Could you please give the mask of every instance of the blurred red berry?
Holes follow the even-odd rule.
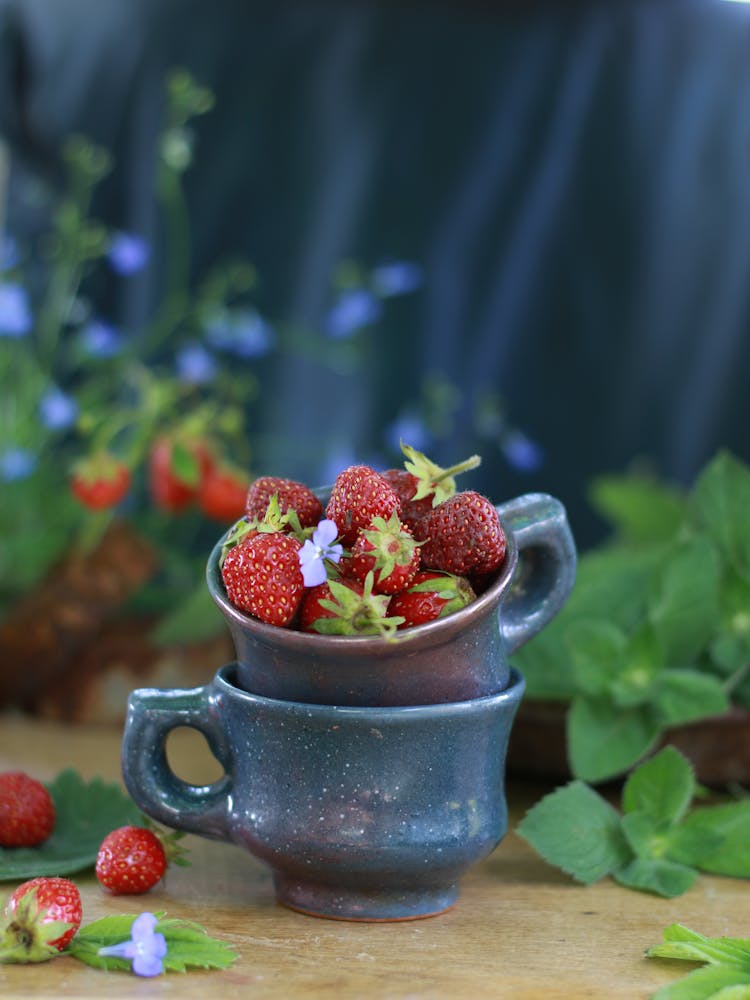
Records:
[[[78,462],[74,468],[70,483],[71,491],[80,503],[89,509],[97,511],[113,507],[122,500],[129,490],[131,482],[131,472],[122,460],[108,452],[99,452]]]

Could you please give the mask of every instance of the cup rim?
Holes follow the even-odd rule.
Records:
[[[424,641],[439,640],[443,635],[447,637],[482,618],[498,605],[505,591],[509,589],[518,563],[518,549],[513,534],[504,527],[506,538],[506,553],[496,580],[471,603],[447,616],[397,632],[393,638],[371,635],[325,635],[267,624],[241,611],[229,601],[224,588],[219,568],[219,560],[224,542],[232,528],[222,535],[211,550],[206,565],[206,581],[212,599],[232,625],[251,632],[257,640],[272,645],[281,641],[291,649],[313,652],[331,644],[335,647],[356,649],[363,653],[390,648],[406,648],[411,640],[420,638]]]
[[[492,708],[501,704],[516,705],[520,703],[526,688],[525,677],[515,668],[511,666],[507,685],[501,691],[471,699],[411,705],[377,706],[323,704],[271,698],[239,687],[234,678],[238,664],[234,660],[217,669],[212,683],[224,692],[245,702],[284,712],[301,713],[310,718],[334,717],[365,721],[370,725],[375,718],[381,721],[454,715],[458,713],[468,713],[486,708]]]

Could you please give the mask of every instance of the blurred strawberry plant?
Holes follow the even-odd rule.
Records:
[[[612,524],[612,539],[580,556],[577,581],[569,603],[555,621],[514,656],[527,681],[527,698],[559,700],[567,705],[567,750],[573,776],[596,783],[624,773],[655,746],[667,728],[725,712],[731,705],[750,706],[750,469],[734,456],[722,451],[704,468],[690,490],[680,491],[654,478],[638,473],[598,478],[591,486],[593,507]]]

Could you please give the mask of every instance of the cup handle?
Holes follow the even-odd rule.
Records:
[[[512,653],[536,634],[562,609],[570,594],[575,580],[577,561],[576,548],[563,505],[554,497],[542,493],[522,495],[497,507],[501,522],[514,535],[518,549],[519,563],[511,586],[500,610],[500,628],[505,640],[508,653]]]
[[[217,697],[211,685],[190,689],[137,689],[130,694],[122,745],[122,768],[125,785],[134,801],[145,813],[168,827],[216,839],[229,839],[227,813],[232,787],[230,773],[230,755],[217,710]],[[166,752],[166,741],[170,731],[182,726],[193,728],[204,735],[213,754],[225,769],[225,774],[217,781],[207,786],[194,786],[177,777],[168,763]]]

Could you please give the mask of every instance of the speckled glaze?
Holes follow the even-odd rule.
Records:
[[[576,576],[576,550],[563,505],[547,494],[527,494],[497,507],[507,538],[507,555],[497,579],[475,602],[451,616],[399,633],[399,642],[389,642],[377,637],[348,637],[313,635],[266,625],[232,607],[226,596],[218,567],[222,541],[215,546],[207,565],[207,582],[211,595],[228,622],[236,651],[238,685],[248,691],[274,699],[333,705],[368,706],[417,705],[469,700],[503,691],[509,679],[509,655],[546,625],[566,603]]]
[[[400,920],[424,917],[444,911],[457,901],[462,873],[493,850],[505,833],[507,817],[504,783],[506,753],[512,722],[524,690],[524,680],[513,671],[504,692],[468,701],[409,707],[338,707],[273,700],[242,690],[235,685],[236,663],[220,669],[209,686],[185,690],[140,689],[131,694],[123,742],[123,770],[126,786],[141,810],[170,827],[237,844],[271,867],[279,902],[316,916],[352,920]],[[169,732],[180,725],[202,731],[226,774],[207,788],[187,785],[170,770],[164,747]]]

